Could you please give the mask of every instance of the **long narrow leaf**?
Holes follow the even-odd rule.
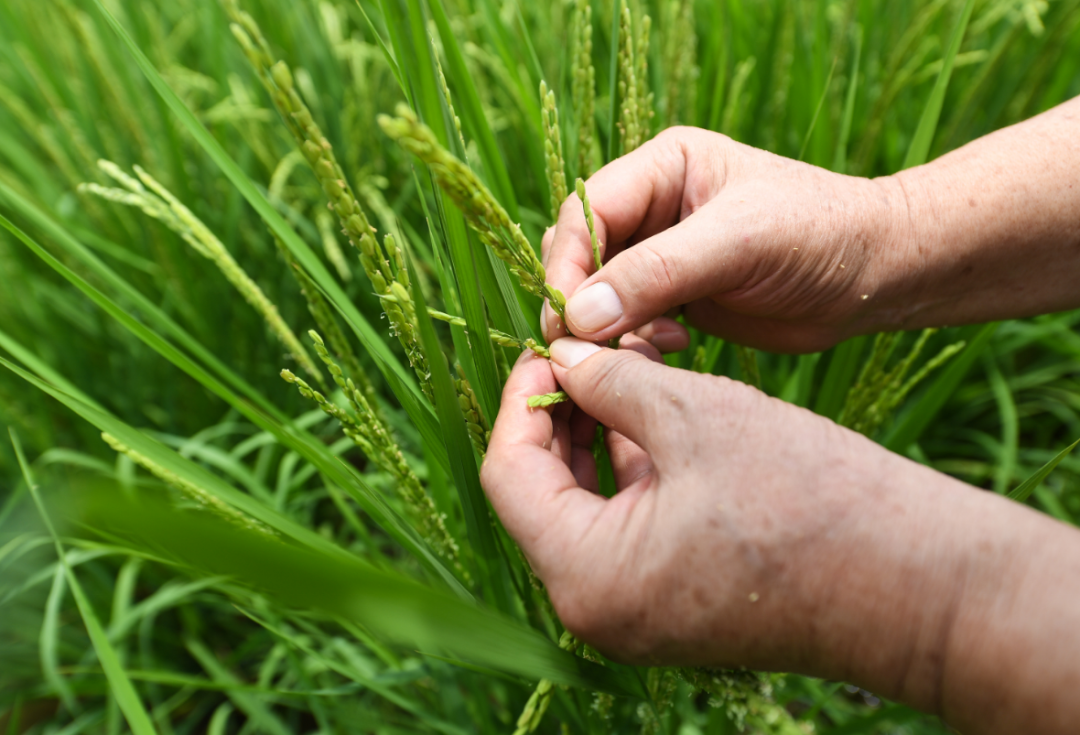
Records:
[[[37,487],[15,431],[9,430],[12,443],[29,490],[53,540],[59,560],[96,654],[109,682],[111,690],[134,735],[157,735],[151,720],[130,680],[126,675],[119,659],[80,584],[67,562],[65,553],[57,533],[38,493]]]
[[[1079,439],[1069,445],[1056,455],[1031,476],[1012,491],[1007,494],[1008,498],[1024,503],[1030,495],[1036,490],[1045,479],[1080,443]]]
[[[944,103],[944,99],[954,66],[955,61],[975,5],[975,0],[966,0],[957,25],[953,32],[939,73],[913,137],[903,164],[904,169],[920,165],[926,162]]]
[[[981,326],[965,347],[938,375],[930,386],[915,404],[905,413],[882,443],[889,449],[902,454],[921,435],[945,404],[967,372],[986,346],[999,324],[995,322]]]

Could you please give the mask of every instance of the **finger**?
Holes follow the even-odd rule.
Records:
[[[530,410],[527,405],[528,396],[555,391],[556,385],[549,362],[527,353],[518,360],[505,386],[501,405],[481,473],[481,480],[488,497],[507,530],[518,542],[541,574],[550,559],[585,535],[592,522],[603,507],[604,499],[579,487],[569,467],[550,451],[553,434],[552,416],[545,410]]]
[[[682,136],[670,133],[658,137],[630,153],[608,164],[590,178],[586,185],[602,253],[641,232],[657,232],[677,222],[682,210],[686,165]],[[548,282],[568,296],[595,270],[591,241],[580,200],[575,192],[561,206],[546,265]],[[550,342],[565,334],[550,318],[545,323],[545,336]]]
[[[708,208],[693,215],[674,226],[622,252],[607,263],[601,271],[585,280],[568,300],[565,313],[569,331],[585,340],[602,341],[640,328],[674,308],[693,300],[739,287],[747,277],[746,266],[753,258],[725,259],[733,233],[717,231],[717,213]]]
[[[804,323],[787,322],[777,319],[745,315],[724,307],[708,297],[688,303],[683,310],[687,323],[704,332],[715,335],[738,344],[779,353],[800,354],[823,351],[830,348],[846,337],[837,329],[825,326],[818,327]]]
[[[645,451],[621,432],[608,430],[605,436],[606,445],[612,468],[616,486],[620,492],[650,476],[654,468],[651,458]]]
[[[653,457],[655,463],[660,464],[660,457],[672,450],[678,430],[688,419],[684,412],[701,402],[702,383],[695,383],[693,374],[655,363],[633,350],[612,350],[574,338],[564,338],[551,344],[552,369],[561,386],[581,409],[601,422],[608,428],[622,433]]]
[[[547,268],[549,255],[555,232],[555,226],[551,226],[546,229],[542,237],[541,246],[542,264]]]
[[[689,345],[690,338],[687,330],[683,325],[671,318],[665,317],[660,317],[635,330],[634,334],[650,343],[661,353],[677,352],[686,349]]]
[[[573,415],[570,422],[570,430],[572,445],[572,452],[569,463],[572,472],[581,487],[595,493],[599,491],[599,481],[595,457],[593,453],[593,443],[596,437],[597,420],[575,406]]]

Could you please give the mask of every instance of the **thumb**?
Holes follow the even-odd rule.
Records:
[[[596,341],[605,340],[639,328],[676,307],[738,285],[731,281],[736,273],[716,262],[717,247],[711,245],[717,241],[717,233],[709,218],[699,213],[662,232],[620,252],[599,271],[579,286],[567,302],[566,319],[569,329],[577,336]]]
[[[632,349],[612,350],[577,338],[561,338],[550,345],[552,368],[557,381],[580,409],[607,427],[627,437],[657,460],[666,455],[673,444],[673,427],[684,425],[686,417],[683,413],[701,398],[701,386],[692,387],[693,379],[699,376],[658,363]]]

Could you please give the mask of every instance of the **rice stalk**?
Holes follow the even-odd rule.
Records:
[[[554,692],[554,683],[546,679],[541,679],[534,690],[517,721],[515,730],[513,735],[528,735],[538,728],[551,702]],[[568,631],[564,631],[560,637],[559,646],[562,650],[575,652],[581,647],[581,643]]]
[[[663,94],[664,126],[671,127],[691,118],[696,106],[697,77],[701,74],[697,64],[697,35],[695,31],[694,4],[691,0],[670,0],[664,5],[665,23],[663,63],[665,76]]]
[[[470,439],[481,458],[485,456],[490,439],[491,431],[490,424],[484,415],[473,389],[459,366],[458,372],[459,376],[455,383],[455,387],[458,394],[460,407],[464,416]]]
[[[175,232],[198,253],[215,264],[227,279],[249,304],[261,314],[271,330],[283,344],[300,367],[322,384],[324,378],[298,339],[280,315],[278,309],[239,265],[218,238],[190,210],[162,185],[137,165],[133,167],[138,179],[131,178],[112,162],[101,160],[98,164],[99,168],[124,188],[106,187],[92,183],[80,184],[80,190],[114,202],[139,208],[149,216],[161,222]]]
[[[577,126],[577,176],[588,180],[594,170],[595,100],[595,69],[592,59],[592,10],[589,0],[575,0],[572,43],[572,95],[573,111]]]
[[[529,349],[541,357],[550,358],[550,353],[548,348],[529,338],[523,340],[494,328],[489,328],[488,332],[490,340],[498,346],[520,350]],[[457,316],[428,307],[427,312],[428,316],[432,318],[454,326],[466,328],[468,324],[463,317]],[[382,301],[396,303],[400,303],[398,293],[380,297]],[[411,298],[407,299],[411,303]]]
[[[545,152],[545,169],[550,195],[551,218],[553,222],[557,221],[560,207],[568,195],[558,110],[554,93],[548,89],[546,82],[541,81],[540,88],[541,110]]]
[[[281,377],[287,382],[296,386],[302,396],[312,401],[329,416],[338,420],[346,436],[381,470],[388,473],[396,482],[396,491],[406,509],[407,514],[421,535],[437,553],[452,564],[464,581],[470,578],[461,564],[458,545],[446,528],[444,515],[439,512],[383,423],[375,414],[364,396],[350,379],[346,378],[330,356],[321,337],[316,332],[310,332],[317,353],[329,370],[335,382],[345,395],[353,410],[352,415],[286,369],[281,372]]]
[[[624,4],[621,9],[618,42],[618,86],[621,105],[618,125],[622,142],[622,155],[630,153],[647,140],[652,116],[652,95],[648,90],[647,78],[649,41],[652,18],[644,14],[637,24],[633,23],[630,7]]]
[[[167,485],[174,488],[191,501],[230,522],[248,530],[254,530],[267,535],[277,535],[274,531],[257,520],[250,517],[194,484],[163,467],[148,457],[129,447],[107,432],[103,432],[100,437],[116,452],[125,456],[138,466],[142,467]]]
[[[462,212],[468,224],[494,253],[508,265],[526,291],[541,298],[546,298],[560,318],[564,317],[565,298],[561,292],[546,283],[546,272],[518,224],[512,222],[506,211],[468,166],[440,145],[432,131],[420,121],[408,106],[400,103],[396,110],[397,117],[379,116],[378,121],[384,132],[427,165],[432,172],[438,185],[446,192]]]
[[[737,357],[745,382],[759,389],[762,389],[761,377],[758,363],[756,351],[751,348],[736,344],[735,349]]]
[[[879,334],[855,384],[850,389],[836,422],[871,437],[893,414],[900,404],[914,388],[932,372],[960,351],[966,345],[962,341],[945,347],[909,379],[905,379],[928,341],[939,330],[931,328],[922,331],[908,354],[891,369],[886,370],[885,366],[899,342],[901,332]]]
[[[738,731],[749,731],[779,735],[805,735],[813,731],[797,723],[788,711],[773,699],[773,675],[764,674],[745,670],[730,670],[703,668],[681,668],[676,670],[677,675],[696,691],[705,692],[709,697],[708,706],[722,709]]]
[[[312,169],[349,241],[359,251],[361,263],[377,294],[388,294],[394,282],[401,281],[407,287],[408,273],[404,270],[399,251],[391,252],[396,245],[389,234],[381,246],[336,157],[329,141],[324,135],[295,88],[292,72],[284,61],[275,61],[258,25],[250,15],[240,10],[236,0],[223,0],[232,22],[231,29]],[[409,320],[398,305],[390,304],[386,312],[392,331],[398,338],[428,400],[433,401],[429,370],[415,330],[415,323]]]

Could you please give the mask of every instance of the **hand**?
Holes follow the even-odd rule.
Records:
[[[780,352],[804,352],[825,349],[847,337],[893,325],[896,289],[886,277],[908,268],[906,194],[893,179],[870,180],[839,175],[734,142],[725,136],[694,128],[673,128],[597,172],[586,184],[606,262],[597,274],[580,201],[574,194],[562,206],[556,227],[545,235],[543,253],[549,282],[569,297],[566,313],[571,333],[596,342],[636,330],[663,351],[686,347],[685,329],[663,314],[682,308],[690,325],[742,344]],[[549,307],[545,307],[541,325],[549,342],[568,333]]]
[[[1070,691],[1080,680],[1075,627],[1080,624],[1080,599],[1070,581],[1080,574],[1080,534],[999,496],[984,493],[888,452],[853,432],[734,381],[658,366],[656,349],[631,336],[617,352],[574,338],[553,342],[551,363],[526,352],[510,376],[482,472],[483,485],[494,508],[546,586],[559,617],[570,631],[617,661],[671,665],[750,666],[846,680],[949,718],[953,725],[977,731],[1071,732],[1080,709]],[[591,447],[596,422],[603,422],[619,493],[609,499],[600,496]],[[549,410],[528,410],[526,397],[555,390],[557,382],[575,401]]]

